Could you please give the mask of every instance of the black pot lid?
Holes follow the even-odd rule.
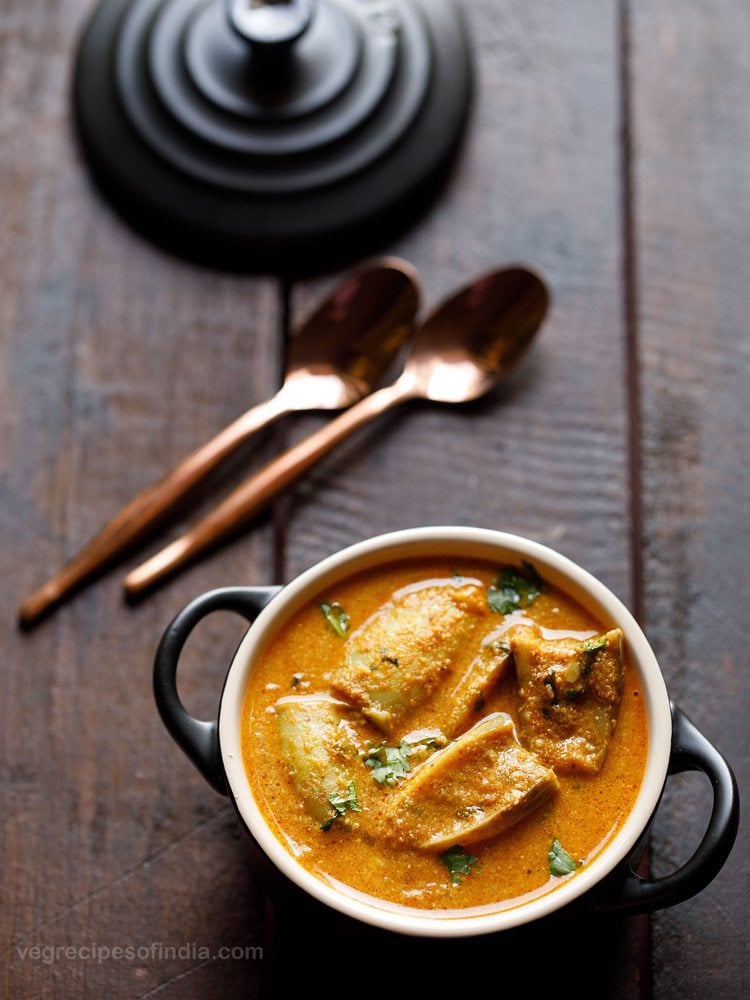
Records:
[[[439,192],[460,142],[469,110],[472,72],[465,26],[454,0],[102,0],[83,35],[76,65],[74,99],[82,144],[101,187],[128,220],[154,240],[183,255],[238,270],[291,271],[314,270],[364,254],[413,222]]]

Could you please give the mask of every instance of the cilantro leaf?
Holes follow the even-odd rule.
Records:
[[[521,608],[525,608],[542,593],[545,587],[544,582],[532,564],[524,560],[522,569],[511,566],[504,567],[498,576],[489,587],[487,593],[488,603],[492,611],[503,614],[509,614]]]
[[[607,638],[605,634],[599,637],[586,640],[581,643],[581,648],[582,652],[596,652],[604,648],[607,643]]]
[[[605,634],[599,637],[586,640],[581,643],[581,675],[586,676],[590,673],[598,653],[607,646],[607,638]]]
[[[335,813],[327,820],[321,824],[321,828],[325,833],[331,828],[336,819],[344,815],[348,809],[355,812],[361,812],[361,808],[359,804],[356,787],[354,781],[350,781],[347,788],[346,794],[336,794],[329,796],[328,801]]]
[[[552,842],[551,848],[548,854],[549,866],[550,874],[555,877],[561,877],[572,873],[578,869],[579,865],[572,857],[562,846],[559,840],[556,837]]]
[[[372,769],[372,776],[377,783],[382,785],[395,786],[398,780],[408,773],[410,767],[408,758],[413,751],[407,743],[402,743],[398,748],[383,746],[370,749],[364,760],[366,766]]]
[[[379,746],[370,748],[363,758],[365,765],[372,770],[372,776],[378,784],[392,787],[409,772],[411,765],[409,758],[413,755],[422,758],[429,754],[425,752],[441,747],[446,740],[438,730],[421,730],[405,737],[398,747]]]
[[[349,615],[341,605],[337,602],[321,602],[320,609],[322,614],[333,630],[340,638],[344,638],[348,629],[349,623]]]
[[[438,855],[439,859],[447,869],[451,877],[451,882],[455,885],[460,885],[462,876],[467,875],[471,873],[471,867],[478,861],[477,857],[470,854],[460,845],[456,845]]]

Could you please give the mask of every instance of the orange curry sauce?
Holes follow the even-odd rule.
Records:
[[[354,776],[360,813],[349,811],[326,831],[304,809],[281,750],[274,705],[283,695],[327,692],[331,673],[344,659],[344,642],[321,614],[320,602],[337,602],[349,614],[348,637],[402,589],[422,582],[449,581],[456,573],[489,586],[498,574],[498,566],[478,561],[407,560],[360,573],[311,601],[281,626],[258,659],[243,704],[242,740],[244,764],[253,796],[275,835],[298,862],[325,881],[351,892],[374,897],[383,905],[465,913],[495,911],[549,891],[563,880],[551,874],[548,854],[554,839],[583,867],[609,843],[633,805],[644,773],[647,745],[645,710],[634,671],[626,657],[624,686],[617,724],[599,774],[558,773],[560,788],[551,799],[503,833],[467,848],[476,859],[469,872],[454,879],[436,853],[391,845],[373,835],[367,812],[375,815],[395,789],[377,783],[362,759]],[[503,627],[531,621],[542,627],[546,639],[570,636],[584,640],[609,628],[560,591],[548,585],[527,608],[505,616],[488,608],[472,641],[451,673],[458,677],[475,655],[482,637]],[[364,747],[398,746],[401,735],[422,727],[440,727],[440,719],[431,714],[431,699],[411,716],[401,731],[386,736],[357,712],[346,715]],[[517,720],[516,680],[512,660],[504,675],[477,707],[465,729],[491,712],[504,711]]]

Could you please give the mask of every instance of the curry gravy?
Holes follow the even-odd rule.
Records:
[[[609,843],[633,805],[644,773],[647,749],[645,709],[635,673],[625,654],[624,687],[616,725],[601,771],[596,774],[558,773],[559,791],[550,799],[501,834],[471,846],[470,853],[478,860],[455,881],[437,853],[391,845],[373,834],[372,821],[409,774],[392,787],[378,784],[363,760],[356,760],[352,774],[361,812],[349,811],[326,830],[304,807],[279,740],[276,704],[283,696],[329,692],[332,674],[342,663],[345,641],[321,614],[320,602],[337,603],[349,615],[347,638],[401,591],[453,579],[456,574],[488,587],[497,576],[499,567],[485,562],[450,560],[410,560],[368,570],[319,595],[277,629],[255,666],[243,703],[242,744],[245,770],[255,800],[275,835],[300,864],[331,884],[394,905],[437,911],[499,909],[548,891],[563,880],[550,874],[549,852],[554,839],[583,866]],[[524,609],[505,615],[487,609],[452,672],[454,676],[467,669],[482,637],[528,621],[540,627],[545,638],[572,637],[584,641],[610,628],[556,588],[548,586]],[[437,695],[415,709],[406,726],[387,735],[359,712],[346,713],[362,748],[396,746],[407,731],[441,726],[438,713],[446,702]],[[517,684],[512,662],[502,677],[474,707],[464,730],[492,712],[505,712],[518,719]]]

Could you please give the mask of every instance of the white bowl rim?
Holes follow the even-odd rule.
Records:
[[[371,925],[403,934],[436,938],[469,936],[500,931],[543,917],[582,896],[629,856],[648,827],[662,793],[670,758],[672,725],[669,699],[664,679],[655,656],[640,626],[619,598],[595,576],[560,552],[527,537],[493,529],[462,526],[427,526],[388,532],[357,542],[323,559],[297,576],[272,599],[245,634],[230,665],[221,699],[218,721],[220,751],[229,789],[239,814],[253,838],[273,864],[296,885],[335,910]],[[279,614],[284,619],[322,588],[324,579],[336,575],[343,579],[367,565],[423,555],[428,544],[436,547],[435,556],[452,547],[474,550],[479,558],[492,558],[492,552],[505,550],[504,561],[512,554],[539,567],[542,575],[564,578],[568,586],[579,591],[608,618],[622,627],[631,661],[640,678],[647,715],[648,749],[644,778],[633,809],[611,842],[590,862],[569,879],[544,894],[496,911],[461,915],[457,909],[447,917],[412,908],[392,908],[366,896],[349,894],[310,872],[297,861],[271,830],[252,796],[244,767],[241,743],[242,706],[248,677],[256,654],[278,626]]]

